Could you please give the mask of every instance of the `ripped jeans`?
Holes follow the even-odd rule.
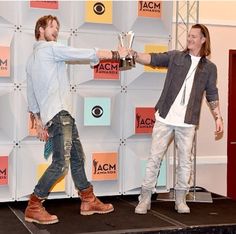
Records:
[[[81,190],[88,188],[90,184],[87,179],[85,172],[84,165],[84,152],[81,143],[79,139],[78,131],[76,126],[75,121],[67,111],[61,111],[51,120],[48,129],[49,137],[52,137],[53,147],[52,163],[47,169],[40,179],[35,187],[34,192],[35,195],[41,198],[46,198],[48,195],[53,185],[60,179],[68,173],[69,165],[70,167],[72,176],[76,189]]]

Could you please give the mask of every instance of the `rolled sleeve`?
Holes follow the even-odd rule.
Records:
[[[218,89],[216,85],[217,81],[217,68],[215,64],[211,63],[211,66],[209,68],[210,72],[209,73],[209,77],[208,82],[206,88],[206,98],[208,102],[220,100],[219,99]]]
[[[92,60],[90,61],[90,65],[91,67],[95,66],[99,63],[99,59],[97,55],[98,48],[94,48],[94,56]]]

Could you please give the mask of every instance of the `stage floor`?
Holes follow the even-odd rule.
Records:
[[[199,202],[187,202],[191,210],[191,214],[178,214],[174,209],[174,201],[160,201],[153,198],[151,210],[145,215],[139,215],[134,213],[134,209],[137,203],[138,196],[125,196],[103,197],[100,199],[105,202],[110,202],[114,205],[115,211],[109,214],[86,216],[79,215],[80,199],[69,199],[47,200],[44,204],[48,211],[57,215],[60,221],[59,223],[50,225],[43,225],[28,223],[24,221],[24,210],[27,204],[26,202],[18,202],[0,203],[0,234],[10,234],[14,233],[21,234],[35,233],[40,234],[69,234],[84,233],[92,234],[121,233],[183,233],[225,234],[236,233],[236,201],[213,194],[213,203]]]

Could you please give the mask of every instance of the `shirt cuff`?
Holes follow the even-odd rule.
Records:
[[[90,62],[90,66],[93,67],[97,65],[97,63],[98,65],[100,61],[97,55],[98,48],[93,48],[94,50],[94,56],[92,60]]]

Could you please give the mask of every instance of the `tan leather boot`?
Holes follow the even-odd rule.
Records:
[[[32,194],[28,203],[28,205],[25,211],[25,221],[30,222],[35,222],[41,224],[53,224],[59,222],[59,221],[56,215],[52,215],[48,213],[45,209],[42,204],[43,200]]]
[[[114,209],[112,204],[105,204],[103,203],[94,195],[92,186],[91,186],[86,189],[79,192],[80,198],[81,196],[81,212],[80,210],[81,215],[91,215],[95,213],[103,214],[106,213],[112,212]]]

